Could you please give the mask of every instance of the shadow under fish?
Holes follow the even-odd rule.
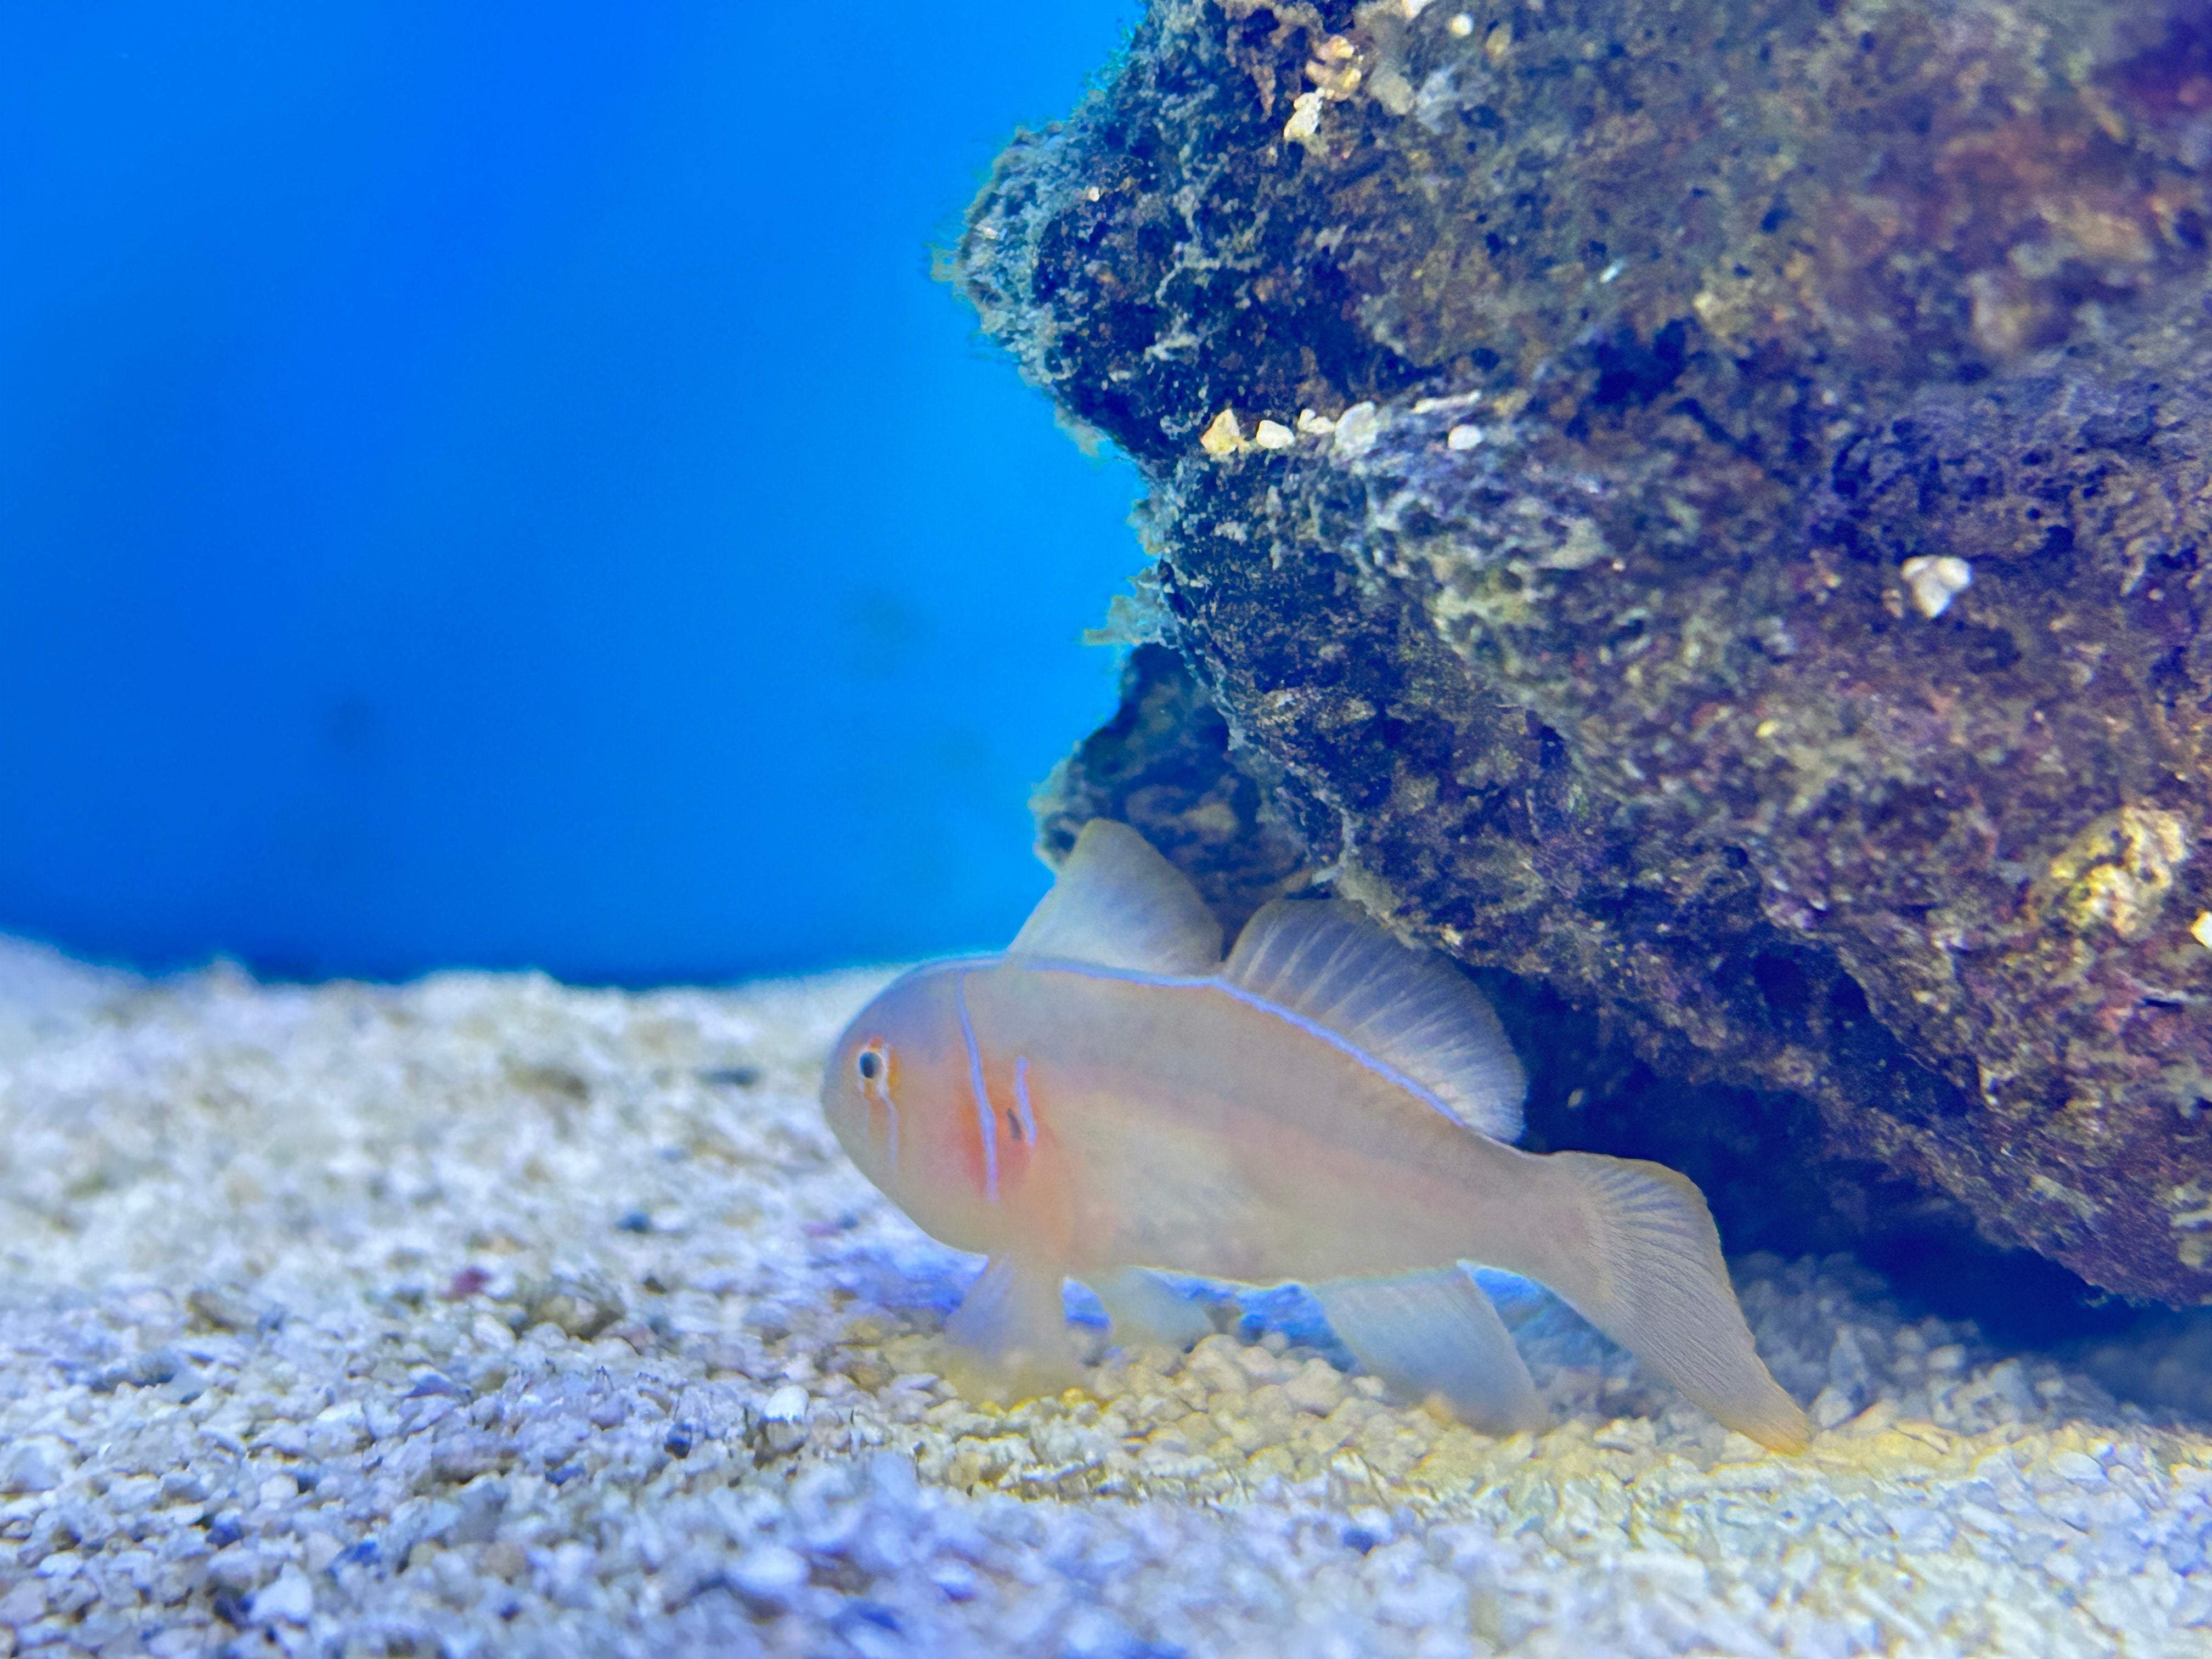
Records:
[[[1658,1164],[1585,1153],[1531,1154],[1516,1148],[1526,1077],[1481,992],[1446,958],[1402,943],[1346,902],[1277,900],[1254,915],[1224,960],[1220,927],[1189,882],[1132,828],[1103,818],[1086,824],[1054,884],[1004,955],[932,963],[904,975],[867,1006],[836,1042],[823,1086],[827,1121],[860,1170],[934,1238],[988,1260],[945,1329],[956,1349],[951,1380],[964,1392],[1020,1399],[1081,1382],[1061,1293],[1069,1278],[1091,1287],[1124,1344],[1185,1346],[1212,1329],[1202,1311],[1153,1275],[1167,1273],[1254,1285],[1306,1285],[1346,1349],[1395,1389],[1443,1403],[1470,1425],[1498,1433],[1542,1427],[1547,1415],[1510,1334],[1463,1262],[1504,1269],[1546,1285],[1723,1425],[1777,1451],[1803,1447],[1808,1421],[1757,1357],[1702,1195],[1688,1179]]]

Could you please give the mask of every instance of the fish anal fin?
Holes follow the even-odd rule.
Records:
[[[1221,971],[1225,981],[1328,1030],[1427,1091],[1462,1123],[1493,1139],[1510,1143],[1520,1134],[1526,1075],[1486,998],[1454,963],[1436,952],[1406,945],[1346,900],[1277,900],[1261,908],[1245,927]]]
[[[1811,1437],[1808,1419],[1760,1360],[1731,1284],[1710,1213],[1698,1188],[1684,1176],[1657,1164],[1588,1153],[1562,1152],[1539,1160],[1582,1224],[1553,1229],[1554,1240],[1583,1239],[1578,1247],[1563,1243],[1539,1279],[1723,1425],[1777,1452],[1799,1452]]]
[[[1514,1342],[1486,1294],[1463,1269],[1450,1267],[1386,1278],[1332,1280],[1310,1286],[1340,1340],[1371,1373],[1413,1401],[1441,1400],[1461,1421],[1486,1432],[1503,1435],[1547,1427],[1548,1416]]]
[[[992,1257],[945,1326],[945,1377],[965,1397],[1009,1404],[1029,1398],[1054,1395],[1083,1380],[1065,1318],[1060,1273],[1002,1255]]]
[[[1146,1270],[1132,1267],[1087,1279],[1109,1318],[1115,1340],[1125,1346],[1182,1351],[1215,1331],[1212,1322],[1201,1307],[1179,1294]]]
[[[1221,926],[1190,882],[1134,829],[1113,820],[1097,818],[1085,823],[1052,887],[1031,914],[1009,948],[1007,954],[1088,963],[1131,971],[1179,975],[1210,975],[1221,963]]]

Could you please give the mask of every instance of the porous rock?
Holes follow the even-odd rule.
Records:
[[[2212,439],[2205,247],[2212,162],[2212,15],[2183,1],[1535,0],[1462,9],[1449,0],[1156,0],[1116,73],[1064,124],[1014,143],[969,214],[956,280],[1029,376],[1144,469],[1152,570],[1121,630],[1135,640],[1122,711],[1072,757],[1039,802],[1046,851],[1102,810],[1136,822],[1198,878],[1229,918],[1319,878],[1472,965],[1510,973],[1504,1000],[1589,1036],[1532,1103],[1537,1142],[1668,1152],[1709,1185],[1731,1237],[1923,1225],[2041,1252],[2100,1287],[2183,1305],[2212,1301],[2212,1020],[2206,763],[2212,653],[2202,639]],[[1697,1088],[1607,1118],[1605,1079],[1641,1066]]]

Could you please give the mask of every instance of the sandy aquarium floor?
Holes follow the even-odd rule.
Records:
[[[1992,1350],[1969,1327],[1905,1316],[1848,1262],[1744,1261],[1738,1279],[1762,1352],[1825,1428],[1804,1457],[1767,1456],[1680,1405],[1555,1304],[1525,1295],[1508,1309],[1560,1422],[1545,1436],[1494,1441],[1393,1404],[1344,1369],[1295,1295],[1218,1305],[1219,1334],[1176,1361],[1103,1352],[1091,1393],[1004,1412],[958,1399],[932,1375],[933,1338],[974,1266],[925,1241],[841,1159],[813,1105],[819,1051],[877,976],[628,996],[519,976],[448,975],[402,988],[260,987],[222,970],[149,989],[0,944],[0,1656],[27,1653],[1353,1655],[2171,1655],[2212,1653],[2212,1440],[2200,1424],[2150,1418],[2044,1357]]]

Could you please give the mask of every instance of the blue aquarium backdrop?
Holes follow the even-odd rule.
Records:
[[[155,970],[228,956],[262,975],[403,976],[443,965],[533,966],[589,981],[716,979],[1001,943],[1047,880],[1030,850],[1028,791],[1113,704],[1115,661],[1079,639],[1139,565],[1127,465],[1079,453],[929,266],[1014,128],[1065,112],[1127,36],[1136,0],[978,0],[958,11],[873,0],[836,9],[750,4],[105,3],[0,12],[0,928]]]

